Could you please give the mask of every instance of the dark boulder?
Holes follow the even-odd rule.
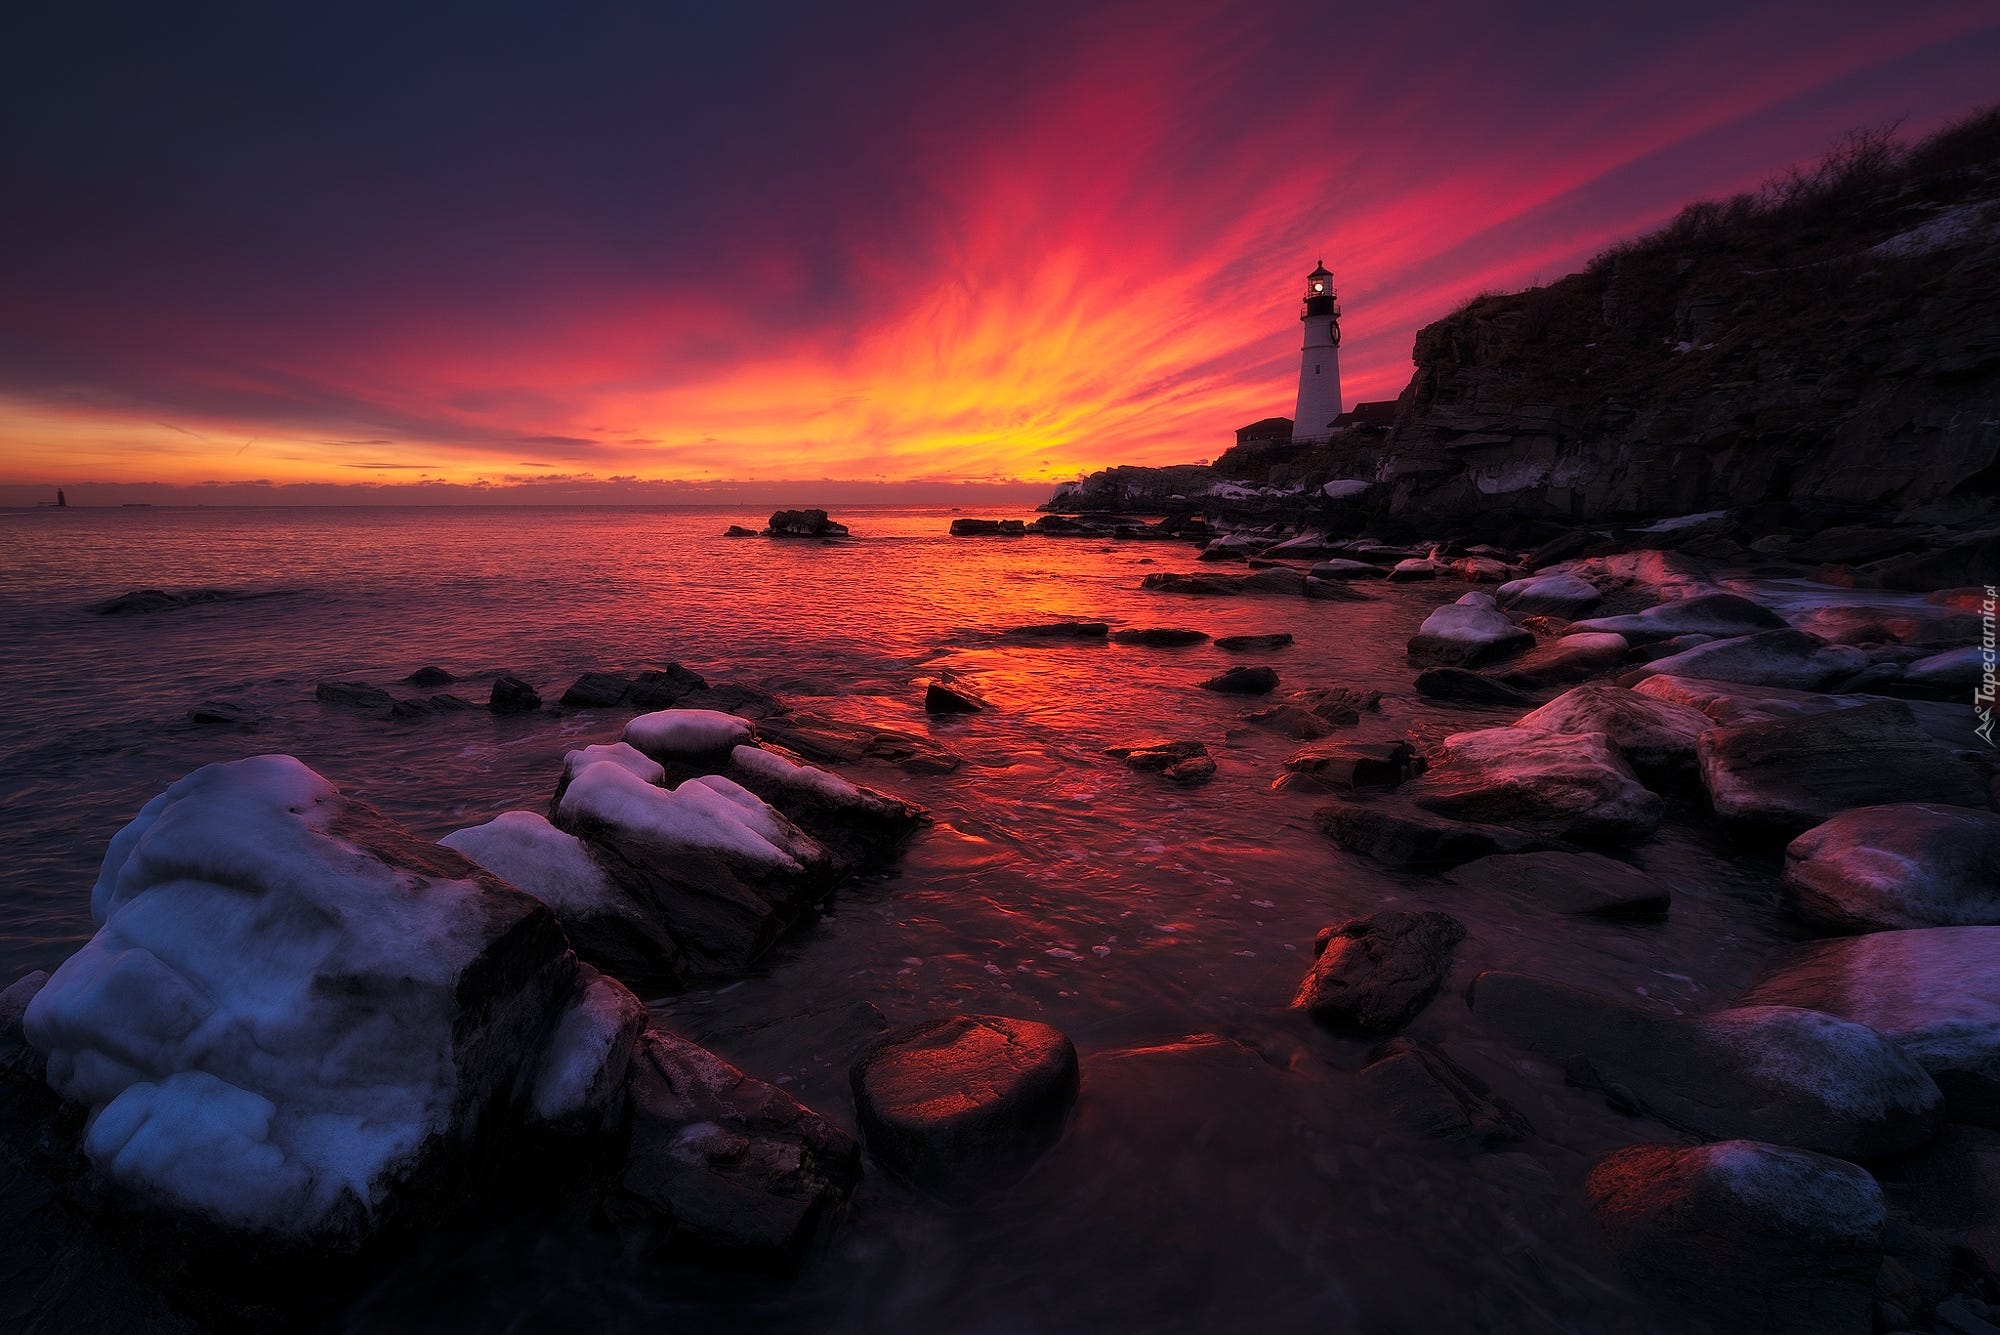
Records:
[[[776,537],[830,538],[849,536],[849,531],[846,526],[829,519],[826,511],[817,508],[800,510],[781,510],[773,513],[763,536]]]
[[[560,700],[562,706],[576,708],[610,708],[625,703],[631,691],[632,683],[629,678],[616,674],[592,671],[584,674],[565,691]]]
[[[1004,1183],[1018,1177],[1059,1138],[1078,1089],[1079,1069],[1075,1048],[1063,1034],[1046,1024],[998,1016],[966,1015],[948,1017],[889,1037],[857,1061],[850,1076],[860,1123],[871,1154],[891,1173],[924,1189],[943,1192]]]
[[[1460,667],[1433,667],[1420,672],[1414,681],[1418,693],[1432,699],[1483,706],[1528,708],[1535,704],[1534,698],[1491,677]]]
[[[1184,574],[1161,572],[1145,575],[1140,587],[1144,590],[1211,596],[1240,595],[1243,591],[1243,577],[1206,574]]]
[[[1478,1078],[1434,1046],[1406,1037],[1397,1037],[1380,1048],[1357,1078],[1392,1117],[1414,1133],[1431,1139],[1471,1141],[1489,1149],[1527,1140],[1535,1133],[1527,1118]]]
[[[1048,640],[1090,642],[1102,642],[1108,638],[1109,626],[1106,622],[1066,620],[1055,622],[1014,627],[1006,633],[1011,637],[1032,640]]]
[[[1524,852],[1547,847],[1546,841],[1512,828],[1451,819],[1415,807],[1404,801],[1374,801],[1366,802],[1338,802],[1315,810],[1316,824],[1342,848],[1392,868],[1420,871],[1442,870],[1494,854]]]
[[[727,527],[723,536],[730,538],[737,538],[758,536],[758,532],[753,529],[739,525],[732,524]]]
[[[1320,739],[1332,735],[1338,724],[1310,710],[1295,704],[1281,704],[1246,713],[1241,716],[1245,721],[1296,740],[1307,741]]]
[[[1321,930],[1315,943],[1317,958],[1291,1004],[1336,1032],[1350,1034],[1389,1034],[1407,1024],[1432,1000],[1447,978],[1453,953],[1466,934],[1462,923],[1440,912],[1383,911]]]
[[[1221,637],[1215,640],[1216,647],[1229,652],[1266,652],[1289,646],[1295,641],[1293,635],[1288,632],[1232,635]]]
[[[2000,924],[2000,814],[1963,807],[1918,803],[1896,803],[1846,811],[1796,837],[1786,850],[1783,890],[1788,906],[1807,922],[1832,932],[1860,932],[1932,927]]]
[[[1217,767],[1205,746],[1201,742],[1154,739],[1108,748],[1106,754],[1121,760],[1131,769],[1158,773],[1178,783],[1188,784],[1199,783],[1213,776]]]
[[[1110,638],[1115,643],[1148,647],[1178,647],[1199,644],[1209,640],[1209,633],[1197,630],[1177,628],[1141,628],[1137,629],[1123,629],[1112,632]]]
[[[1235,667],[1200,683],[1202,689],[1224,693],[1249,695],[1269,693],[1278,686],[1278,675],[1272,668],[1261,667]]]
[[[676,663],[669,663],[666,668],[642,671],[632,680],[624,703],[641,710],[655,710],[673,707],[697,693],[709,690],[709,684],[704,677]]]
[[[386,689],[364,682],[323,680],[317,683],[314,697],[322,702],[360,709],[387,709],[395,704],[395,700]]]
[[[458,679],[454,674],[435,666],[427,665],[412,672],[402,679],[404,683],[424,689],[431,689],[455,683]]]
[[[941,680],[934,680],[927,683],[923,702],[926,713],[937,715],[966,714],[980,712],[986,708],[986,702],[979,696],[967,688]]]
[[[186,716],[190,722],[202,725],[246,728],[256,728],[261,722],[261,716],[247,707],[234,702],[209,699],[190,707]]]
[[[1296,752],[1285,762],[1288,771],[1309,776],[1328,786],[1343,789],[1370,787],[1393,787],[1406,781],[1412,774],[1415,758],[1413,749],[1405,742],[1346,742],[1319,743]]]
[[[1000,520],[969,518],[960,518],[950,521],[949,532],[951,536],[1018,536],[1026,534],[1026,527],[1022,520]]]
[[[541,708],[542,700],[535,688],[523,679],[510,673],[496,678],[491,691],[488,708],[496,714],[517,714],[531,712]]]

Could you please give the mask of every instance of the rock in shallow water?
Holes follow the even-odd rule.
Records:
[[[1279,680],[1277,673],[1271,668],[1261,667],[1235,667],[1200,683],[1202,689],[1231,694],[1265,694],[1275,689]]]
[[[1918,803],[1899,803],[1849,810],[1799,836],[1787,847],[1782,889],[1793,911],[1814,925],[1837,932],[2000,924],[2000,814],[1968,808]]]
[[[1576,687],[1515,721],[1515,729],[1566,735],[1602,733],[1613,749],[1639,774],[1658,783],[1677,784],[1692,782],[1696,773],[1696,740],[1715,723],[1698,710],[1636,693],[1624,687],[1595,683]]]
[[[1597,605],[1603,596],[1595,586],[1573,575],[1549,574],[1511,581],[1500,586],[1496,592],[1496,601],[1502,609],[1520,615],[1544,615],[1571,618]]]
[[[1623,1265],[1640,1281],[1725,1330],[1751,1330],[1776,1335],[1870,1335],[1876,1275],[1881,1263],[1886,1207],[1880,1188],[1864,1169],[1822,1155],[1739,1139],[1694,1148],[1648,1145],[1616,1151],[1595,1165],[1584,1187],[1596,1219]]]
[[[1547,846],[1544,841],[1516,829],[1450,819],[1415,807],[1403,800],[1339,802],[1315,810],[1314,816],[1321,829],[1344,850],[1367,857],[1392,868],[1423,871],[1440,870],[1494,854],[1524,852]]]
[[[541,698],[533,686],[520,677],[510,674],[504,674],[495,680],[489,698],[489,709],[496,714],[508,715],[532,712],[540,708],[542,703]]]
[[[1832,645],[1804,632],[1787,628],[1710,641],[1651,661],[1621,679],[1628,682],[1663,674],[1791,689],[1824,690],[1868,667],[1868,656],[1860,650],[1845,645]]]
[[[1210,637],[1207,632],[1181,628],[1133,628],[1113,631],[1110,637],[1114,643],[1147,647],[1181,647],[1207,642]]]
[[[1455,602],[1434,610],[1407,644],[1409,656],[1460,666],[1473,666],[1516,654],[1533,644],[1534,635],[1514,624],[1497,606],[1491,596],[1482,593],[1468,593]]]
[[[1286,767],[1289,772],[1309,775],[1323,783],[1337,788],[1394,787],[1410,777],[1415,759],[1414,751],[1406,742],[1349,742],[1327,743],[1301,749],[1287,760]]]
[[[1323,929],[1315,941],[1317,957],[1291,1004],[1338,1033],[1379,1035],[1391,1033],[1408,1023],[1433,999],[1448,975],[1453,953],[1466,934],[1463,924],[1441,912],[1383,911]]]
[[[926,713],[937,715],[969,714],[983,711],[987,707],[984,700],[966,688],[950,683],[935,680],[926,684],[923,706]]]
[[[1205,745],[1199,742],[1151,739],[1106,749],[1105,753],[1123,761],[1129,768],[1157,773],[1177,783],[1194,784],[1212,777],[1217,768]]]
[[[1288,632],[1257,634],[1244,634],[1220,637],[1214,641],[1217,648],[1230,652],[1259,652],[1270,651],[1289,646],[1295,641],[1293,635]]]
[[[875,1159],[896,1176],[928,1190],[945,1191],[1000,1184],[1020,1176],[1060,1135],[1078,1090],[1079,1068],[1075,1048],[1063,1034],[1046,1024],[1000,1016],[951,1016],[887,1038],[858,1061],[850,1075],[863,1134]]]
[[[1535,1133],[1527,1118],[1479,1079],[1433,1046],[1402,1036],[1384,1045],[1358,1076],[1397,1121],[1422,1136],[1446,1140],[1471,1140],[1489,1149],[1528,1139]]]
[[[1514,895],[1558,912],[1601,917],[1664,917],[1669,911],[1672,893],[1666,884],[1623,862],[1594,853],[1547,851],[1485,856],[1453,869],[1446,878],[1451,884],[1474,893]]]
[[[1419,673],[1415,680],[1415,687],[1419,694],[1429,698],[1474,705],[1505,707],[1529,707],[1535,703],[1534,697],[1491,677],[1467,669],[1454,667],[1433,667]]]
[[[1602,733],[1558,734],[1499,728],[1450,735],[1439,758],[1409,792],[1419,807],[1454,819],[1511,826],[1535,835],[1576,842],[1631,842],[1649,836],[1659,825],[1662,799],[1641,785]]]

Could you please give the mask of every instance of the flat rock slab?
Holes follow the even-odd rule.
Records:
[[[1417,692],[1428,698],[1484,706],[1526,708],[1535,705],[1535,699],[1523,691],[1496,679],[1468,669],[1456,667],[1433,667],[1420,672],[1414,681]]]
[[[1426,811],[1405,801],[1338,802],[1315,810],[1314,817],[1320,828],[1342,848],[1392,868],[1419,871],[1442,870],[1494,854],[1524,852],[1547,847],[1547,842],[1521,830],[1452,819]]]
[[[1903,1047],[1928,1071],[1944,1093],[1950,1118],[2000,1129],[2000,926],[1920,928],[1879,933],[1805,946],[1747,993],[1744,1003],[1808,1007],[1871,1027]]]
[[[1293,754],[1286,762],[1287,771],[1307,775],[1335,788],[1393,787],[1407,780],[1411,775],[1415,758],[1412,748],[1405,742],[1352,742],[1342,741],[1309,746]]]
[[[1691,634],[1701,634],[1724,638],[1786,628],[1787,622],[1775,612],[1741,596],[1725,593],[1710,593],[1670,601],[1636,614],[1578,621],[1571,626],[1572,633],[1617,633],[1636,644]]]
[[[984,711],[987,702],[967,688],[936,680],[926,683],[924,707],[926,713],[936,715],[968,714]]]
[[[896,1176],[927,1190],[944,1191],[1001,1184],[1018,1177],[1058,1139],[1078,1091],[1079,1067],[1075,1048],[1066,1036],[1047,1024],[1001,1016],[951,1016],[889,1037],[856,1062],[850,1076],[861,1127],[874,1158]]]
[[[1442,756],[1409,791],[1421,808],[1455,819],[1512,826],[1534,835],[1566,841],[1624,843],[1647,837],[1659,826],[1662,800],[1642,785],[1601,733],[1559,734],[1500,728],[1451,735],[1445,740]]]
[[[1244,721],[1297,740],[1308,741],[1327,737],[1336,730],[1336,724],[1306,708],[1291,704],[1282,704],[1248,712],[1241,716]]]
[[[1535,1133],[1527,1118],[1493,1091],[1483,1081],[1431,1045],[1400,1036],[1385,1044],[1358,1076],[1392,1117],[1416,1134],[1434,1139],[1471,1141],[1490,1149],[1526,1140]]]
[[[1552,644],[1538,646],[1529,657],[1501,675],[1500,680],[1517,689],[1527,690],[1585,680],[1604,674],[1621,665],[1630,651],[1630,646],[1623,636],[1607,633],[1566,635]]]
[[[1851,1158],[1870,1158],[1907,1151],[1929,1139],[1941,1123],[1943,1104],[1937,1084],[1904,1049],[1862,1024],[1787,1004],[1750,1005],[1695,1018],[1661,1014],[1625,999],[1525,975],[1491,971],[1478,976],[1469,995],[1473,1011],[1566,1072],[1573,1083],[1602,1090],[1615,1105],[1704,1138],[1748,1137]]]
[[[1846,809],[1915,800],[1985,809],[1990,797],[1974,771],[1920,729],[1907,705],[1892,700],[1817,714],[1716,728],[1703,734],[1698,742],[1699,771],[1717,815],[1732,824],[1787,836],[1797,835]]]
[[[1456,602],[1434,610],[1406,645],[1411,658],[1469,667],[1514,655],[1533,645],[1534,636],[1511,621],[1485,593],[1468,593]]]
[[[759,720],[759,732],[764,739],[817,764],[881,761],[913,773],[934,774],[952,772],[963,763],[956,753],[927,737],[889,728],[806,714],[788,714],[782,717]]]
[[[1606,683],[1592,683],[1573,688],[1515,721],[1513,728],[1564,735],[1602,733],[1616,753],[1637,773],[1653,781],[1677,784],[1692,781],[1696,772],[1696,740],[1716,724],[1707,715],[1690,707],[1658,699]]]
[[[2000,814],[1963,807],[1918,803],[1898,803],[1846,811],[1799,836],[1787,848],[1782,890],[1793,912],[1814,925],[1833,932],[1861,932],[1947,926],[2000,925]]]
[[[1255,667],[1235,667],[1200,683],[1202,689],[1231,694],[1266,694],[1275,689],[1279,681],[1278,674],[1271,668],[1259,666]]]
[[[1804,632],[1787,628],[1713,640],[1654,660],[1633,671],[1628,680],[1663,674],[1800,690],[1824,690],[1868,667],[1868,656],[1857,648],[1832,644]]]
[[[1407,1024],[1432,1000],[1447,978],[1455,948],[1465,939],[1466,929],[1455,918],[1440,912],[1383,911],[1323,929],[1314,944],[1318,956],[1291,1003],[1337,1033],[1373,1035],[1389,1034]]]
[[[1114,643],[1147,647],[1182,647],[1206,642],[1211,638],[1207,632],[1182,628],[1129,628],[1111,632],[1110,638]]]
[[[1109,623],[1098,621],[1060,621],[1056,622],[1015,627],[1004,633],[1009,637],[1033,640],[1048,640],[1090,642],[1100,642],[1109,638]]]
[[[1827,1156],[1740,1139],[1692,1148],[1648,1144],[1616,1151],[1595,1165],[1584,1185],[1594,1217],[1623,1265],[1636,1279],[1723,1330],[1751,1330],[1777,1335],[1868,1335],[1873,1328],[1875,1284],[1882,1260],[1886,1205],[1880,1188],[1865,1170]]]
[[[1140,587],[1144,590],[1177,593],[1199,596],[1235,596],[1244,592],[1243,577],[1200,573],[1194,574],[1159,572],[1144,576]]]
[[[1668,885],[1630,865],[1597,853],[1545,851],[1485,856],[1453,869],[1445,879],[1454,886],[1475,893],[1513,895],[1561,913],[1614,918],[1658,918],[1667,915],[1672,898]]]
[[[1188,784],[1199,783],[1213,776],[1217,767],[1204,744],[1189,740],[1149,739],[1106,749],[1106,753],[1122,761],[1131,769],[1157,773],[1177,783]]]
[[[1216,647],[1229,652],[1267,652],[1290,646],[1295,640],[1290,632],[1277,633],[1245,634],[1220,637],[1214,641]]]

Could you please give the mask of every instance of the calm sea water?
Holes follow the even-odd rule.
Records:
[[[1084,1093],[1070,1135],[1023,1184],[947,1210],[869,1176],[830,1252],[784,1283],[738,1277],[719,1284],[614,1251],[587,1228],[541,1220],[502,1221],[474,1236],[444,1236],[326,1322],[333,1329],[766,1329],[871,1332],[1654,1330],[1594,1241],[1576,1187],[1595,1154],[1661,1132],[1614,1115],[1472,1019],[1458,986],[1483,967],[1531,970],[1692,1010],[1727,1001],[1775,946],[1772,877],[1670,829],[1636,859],[1677,889],[1669,923],[1625,926],[1561,918],[1516,901],[1474,901],[1432,880],[1387,873],[1342,854],[1312,828],[1313,795],[1270,788],[1293,743],[1240,721],[1247,702],[1195,688],[1235,659],[1216,649],[1011,644],[992,632],[1061,616],[1229,633],[1289,630],[1298,643],[1268,658],[1288,690],[1339,684],[1385,691],[1384,709],[1350,735],[1427,739],[1505,719],[1419,700],[1401,645],[1429,609],[1461,588],[1377,585],[1365,604],[1262,597],[1196,600],[1139,590],[1145,572],[1194,568],[1190,546],[948,536],[939,510],[848,510],[853,540],[828,546],[719,536],[752,512],[648,509],[54,510],[0,512],[0,974],[54,966],[89,935],[88,891],[108,839],[158,789],[204,762],[286,751],[430,837],[547,799],[564,749],[618,736],[623,711],[570,711],[502,720],[483,710],[398,722],[315,702],[322,677],[391,684],[426,663],[456,672],[477,701],[499,671],[524,675],[552,701],[582,671],[687,664],[714,680],[751,680],[819,712],[933,734],[967,761],[945,777],[866,767],[852,777],[924,801],[939,817],[892,875],[843,889],[828,915],[788,942],[756,977],[655,1003],[659,1017],[851,1128],[845,1067],[877,1030],[964,1008],[1044,1019],[1070,1033],[1084,1056]],[[1447,908],[1471,927],[1452,988],[1411,1027],[1490,1080],[1537,1124],[1537,1140],[1502,1155],[1416,1140],[1387,1121],[1352,1079],[1369,1046],[1331,1039],[1286,1011],[1320,926],[1387,905]],[[1105,759],[1103,748],[1149,734],[1205,741],[1222,767],[1210,785],[1178,790]],[[226,589],[268,595],[126,618],[91,615],[93,601],[145,587]],[[965,719],[927,720],[917,682],[940,666],[961,673],[995,708]],[[209,698],[237,701],[262,719],[249,731],[191,724],[187,708]]]

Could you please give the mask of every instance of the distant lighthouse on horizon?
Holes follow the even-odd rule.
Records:
[[[1340,308],[1331,275],[1321,260],[1307,277],[1301,315],[1303,342],[1299,387],[1293,419],[1293,440],[1300,441],[1323,438],[1330,433],[1332,421],[1342,413],[1342,398],[1338,357]]]

